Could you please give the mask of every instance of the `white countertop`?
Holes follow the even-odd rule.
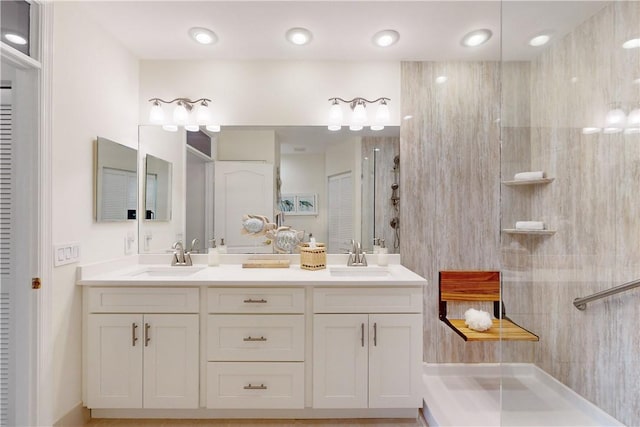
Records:
[[[77,283],[84,286],[271,286],[426,286],[426,280],[400,264],[399,255],[390,256],[390,265],[380,268],[375,262],[375,255],[369,255],[369,267],[346,267],[346,255],[328,255],[328,269],[313,271],[301,269],[296,255],[283,258],[291,260],[290,268],[242,268],[242,260],[259,258],[247,255],[230,255],[221,257],[222,264],[211,268],[205,264],[206,255],[193,255],[193,267],[170,266],[170,258],[166,255],[139,255],[101,263],[78,266]],[[272,257],[283,260],[282,255]],[[260,258],[272,258],[261,254]]]

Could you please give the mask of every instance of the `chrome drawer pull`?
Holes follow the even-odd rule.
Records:
[[[145,347],[147,347],[148,346],[151,339],[149,331],[150,329],[150,325],[149,323],[145,323],[144,331]]]
[[[262,336],[258,338],[254,338],[250,336],[242,339],[244,340],[242,341],[249,342],[254,342],[267,341],[267,337],[266,339],[264,336]]]
[[[267,303],[267,300],[265,299],[254,299],[248,298],[250,299],[246,299],[242,302],[247,303]]]
[[[374,323],[374,346],[377,346],[377,323]]]
[[[364,347],[364,323],[361,323],[361,347]]]
[[[244,386],[245,391],[246,390],[267,390],[267,386],[263,385],[265,384],[258,385],[260,386],[255,386],[251,384]]]

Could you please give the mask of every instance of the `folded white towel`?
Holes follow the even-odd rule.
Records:
[[[545,228],[544,222],[540,221],[517,221],[515,225],[516,230],[517,229],[528,230],[544,230]]]
[[[529,180],[542,179],[546,177],[546,172],[542,171],[533,171],[529,172],[525,172],[517,173],[514,176],[514,180]]]
[[[465,312],[465,323],[470,329],[481,332],[489,329],[492,325],[492,320],[490,315],[488,312],[471,308]]]

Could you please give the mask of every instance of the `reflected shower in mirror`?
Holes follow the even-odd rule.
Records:
[[[96,222],[117,222],[137,219],[137,150],[102,137],[97,137],[95,154],[95,214]]]
[[[168,221],[171,219],[171,197],[172,175],[172,166],[171,162],[161,159],[147,153],[145,165],[145,220]]]

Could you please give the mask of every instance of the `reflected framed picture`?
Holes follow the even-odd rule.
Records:
[[[280,211],[281,211],[286,214],[294,214],[296,209],[296,196],[294,195],[282,195],[280,200],[279,207]]]
[[[296,215],[318,215],[318,205],[317,194],[297,194],[296,197]]]

